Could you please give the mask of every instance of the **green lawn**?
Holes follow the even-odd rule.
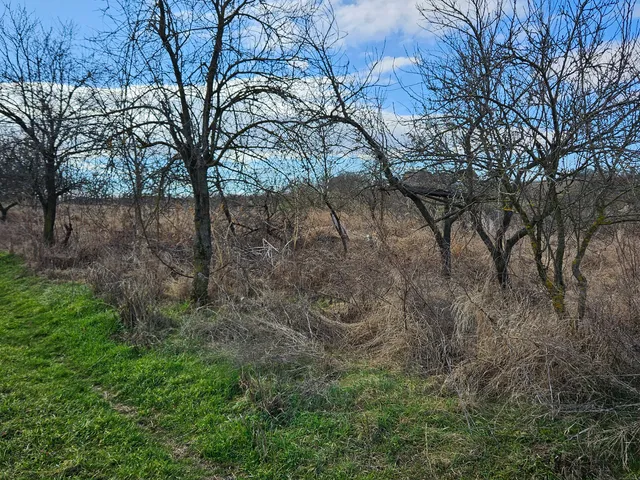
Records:
[[[120,326],[113,311],[91,295],[89,288],[75,284],[55,284],[29,275],[17,258],[0,253],[0,479],[59,478],[97,479],[286,478],[368,479],[475,478],[562,478],[572,472],[579,478],[601,478],[603,464],[586,451],[579,434],[596,421],[585,416],[552,421],[544,412],[531,408],[493,405],[470,411],[463,410],[456,399],[440,392],[437,382],[374,370],[354,369],[314,388],[290,371],[239,366],[220,355],[181,347],[182,342],[171,338],[151,349],[130,346],[115,339]],[[622,472],[611,465],[618,478],[638,478],[639,470]]]

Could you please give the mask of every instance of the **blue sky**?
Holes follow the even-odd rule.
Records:
[[[340,28],[348,33],[347,42],[349,48],[361,53],[369,47],[380,47],[386,38],[386,54],[403,57],[406,47],[411,49],[416,39],[423,36],[422,31],[418,23],[419,17],[416,7],[417,0],[332,0]],[[33,11],[45,22],[52,21],[58,18],[62,20],[72,20],[87,33],[102,28],[103,24],[100,11],[106,4],[106,0],[14,0],[14,3],[24,4],[29,10]]]
[[[429,45],[429,37],[419,23],[420,18],[416,6],[416,0],[332,0],[339,28],[347,34],[344,42],[345,52],[354,66],[359,69],[365,68],[367,63],[373,57],[382,57],[379,67],[382,75],[392,79],[393,67],[403,69],[409,67],[417,42],[424,47]],[[106,4],[106,0],[14,0],[14,4],[21,3],[36,14],[45,24],[50,24],[58,20],[75,22],[82,36],[89,36],[105,28],[101,10]],[[401,112],[405,111],[402,100],[404,96],[395,88],[390,88],[388,95],[388,108],[394,108]]]
[[[83,34],[90,35],[91,32],[101,28],[103,24],[101,16],[100,10],[106,3],[102,0],[14,0],[13,4],[22,4],[26,6],[28,10],[33,12],[45,23],[49,23],[54,21],[58,18],[63,21],[72,20],[81,29]]]

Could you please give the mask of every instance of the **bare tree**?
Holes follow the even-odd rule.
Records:
[[[282,119],[281,104],[290,97],[291,82],[300,71],[298,24],[305,22],[310,11],[304,2],[271,2],[252,0],[162,0],[144,2],[122,0],[114,19],[123,23],[120,31],[127,50],[134,55],[130,77],[140,92],[139,101],[132,105],[142,111],[141,123],[154,123],[162,127],[162,133],[147,145],[165,145],[179,157],[188,175],[194,200],[194,260],[192,300],[198,305],[207,302],[212,246],[212,236],[210,210],[210,171],[218,171],[226,163],[243,162],[264,151],[264,140]]]
[[[445,173],[457,179],[456,198],[458,211],[468,212],[472,216],[475,229],[489,252],[496,272],[496,278],[501,287],[505,288],[510,284],[509,267],[512,250],[527,234],[526,227],[514,225],[513,203],[529,180],[523,160],[522,132],[512,127],[512,119],[507,112],[496,107],[490,99],[495,98],[503,100],[508,96],[508,71],[505,67],[504,46],[512,40],[515,34],[514,25],[507,13],[505,4],[500,1],[496,4],[480,0],[473,0],[463,5],[455,1],[427,2],[420,6],[420,12],[430,28],[436,31],[439,47],[438,53],[417,50],[415,72],[420,80],[405,87],[418,111],[413,126],[414,149],[418,149],[418,154],[430,158],[427,168]],[[494,213],[499,219],[497,228],[486,224],[487,211]]]
[[[428,227],[432,232],[441,256],[443,275],[451,276],[451,224],[457,214],[445,213],[441,219],[430,206],[427,199],[440,197],[439,192],[426,191],[418,189],[403,180],[402,173],[406,168],[406,150],[390,129],[388,119],[384,118],[380,101],[382,97],[376,75],[377,62],[373,63],[365,74],[354,73],[338,49],[340,35],[332,30],[326,32],[312,27],[306,34],[312,54],[309,60],[310,67],[317,75],[314,83],[309,86],[307,108],[308,124],[317,126],[327,123],[341,124],[352,133],[343,139],[356,145],[363,145],[377,165],[388,185],[399,192],[413,203]]]
[[[564,274],[569,230],[567,211],[567,185],[588,168],[600,170],[604,162],[610,165],[616,177],[624,164],[615,160],[632,153],[638,142],[640,130],[640,78],[637,67],[638,62],[637,34],[634,19],[634,4],[626,2],[594,2],[587,0],[576,0],[563,5],[532,1],[525,11],[514,14],[518,35],[504,47],[510,71],[512,97],[506,105],[499,99],[491,99],[497,108],[508,111],[528,141],[523,145],[527,158],[528,175],[537,179],[536,187],[525,190],[524,199],[513,203],[528,232],[538,274],[550,295],[555,310],[561,317],[566,315],[566,283]],[[579,250],[588,248],[590,236],[587,231]],[[535,222],[532,217],[549,218],[547,222]],[[600,216],[607,213],[600,209]]]
[[[157,219],[159,212],[159,202],[170,183],[174,180],[173,175],[178,158],[162,145],[151,145],[156,137],[157,125],[139,126],[135,110],[123,108],[117,114],[112,112],[107,118],[105,128],[108,132],[106,146],[109,156],[108,169],[115,177],[116,188],[119,195],[129,197],[132,201],[134,213],[134,228],[136,238],[148,238],[147,231],[149,220],[145,220],[144,209],[145,199],[156,196],[155,209]],[[112,98],[116,104],[127,105],[126,88],[112,92],[120,99]]]
[[[640,213],[629,209],[629,204],[633,202],[634,194],[638,187],[636,175],[628,175],[636,169],[637,163],[635,156],[620,155],[620,152],[610,152],[609,155],[598,154],[589,161],[590,165],[572,178],[567,180],[563,186],[564,191],[563,206],[575,247],[572,255],[571,270],[578,287],[578,295],[577,316],[572,317],[572,329],[577,332],[580,322],[586,316],[588,279],[582,268],[582,263],[593,239],[602,227],[627,222],[640,222]]]
[[[294,165],[292,167],[294,175],[300,178],[300,182],[315,194],[329,211],[332,223],[341,241],[344,255],[348,253],[349,236],[340,216],[341,199],[331,191],[332,180],[345,171],[353,161],[353,156],[355,152],[354,146],[345,145],[342,140],[343,136],[341,125],[321,124],[312,129],[307,128],[303,123],[296,128],[290,128],[284,140],[286,148],[293,156]],[[350,194],[355,195],[355,191]]]
[[[73,26],[69,24],[61,25],[56,29],[47,30],[22,7],[11,8],[7,6],[0,22],[0,120],[5,131],[24,136],[24,146],[32,151],[30,172],[34,193],[42,206],[44,218],[44,241],[51,246],[55,241],[55,225],[58,201],[61,196],[80,186],[69,175],[74,162],[93,149],[93,141],[89,133],[92,115],[92,96],[88,86],[94,74],[90,59],[79,55]]]
[[[579,266],[598,227],[616,217],[616,200],[623,194],[620,188],[610,188],[619,180],[634,157],[639,137],[640,78],[637,67],[639,54],[633,4],[625,1],[596,2],[581,0],[560,3],[533,1],[524,6],[476,0],[464,5],[452,0],[428,3],[422,10],[423,14],[445,32],[443,36],[451,57],[440,65],[432,90],[442,89],[436,97],[456,132],[467,132],[468,137],[454,150],[469,157],[467,165],[484,180],[496,178],[503,212],[502,226],[493,241],[477,221],[477,230],[493,257],[499,273],[498,261],[508,260],[508,246],[525,235],[529,238],[538,275],[547,292],[558,315],[566,316],[566,262],[571,256],[568,246],[573,228],[577,249],[572,268],[581,292],[579,317],[583,316],[586,296],[586,279]],[[570,222],[570,212],[590,198],[596,199],[590,219]],[[515,212],[521,225],[504,244],[504,235]]]

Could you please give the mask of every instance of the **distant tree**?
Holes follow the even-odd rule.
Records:
[[[312,53],[308,62],[309,68],[315,72],[314,81],[308,84],[307,116],[311,119],[306,123],[318,127],[326,123],[341,125],[344,132],[342,140],[348,144],[361,146],[375,163],[375,167],[389,187],[399,192],[413,203],[433,235],[441,257],[442,271],[445,276],[450,276],[452,271],[451,246],[451,225],[460,212],[447,212],[440,216],[430,203],[431,192],[419,190],[403,180],[403,174],[407,167],[406,149],[400,139],[395,138],[387,119],[382,115],[381,98],[376,73],[376,62],[363,74],[354,72],[339,49],[340,37],[338,31],[328,34],[312,25],[306,35],[309,49]]]
[[[0,146],[0,221],[6,222],[9,210],[15,207],[23,200],[30,197],[31,189],[28,173],[28,161],[22,154],[20,147],[20,141],[12,138],[7,138]]]
[[[318,197],[323,206],[327,208],[331,217],[332,224],[341,240],[344,256],[348,253],[349,236],[340,216],[340,209],[344,200],[337,195],[337,188],[330,188],[336,184],[336,179],[347,170],[355,152],[355,146],[344,145],[341,125],[321,124],[309,129],[304,124],[299,128],[290,128],[284,142],[295,163],[293,167],[294,174],[299,177],[300,181]],[[349,191],[350,196],[354,196],[357,192]]]
[[[0,122],[5,131],[24,136],[24,148],[30,149],[30,170],[33,192],[42,207],[44,219],[43,235],[45,243],[52,245],[55,241],[55,225],[58,201],[61,196],[80,187],[70,173],[76,167],[75,163],[93,149],[92,128],[92,95],[88,85],[95,73],[89,57],[80,55],[72,24],[67,24],[48,30],[22,7],[6,6],[0,22]]]
[[[523,159],[522,132],[514,128],[509,115],[492,103],[491,99],[506,99],[509,81],[504,59],[504,44],[509,42],[515,34],[514,26],[507,13],[503,2],[491,3],[484,0],[472,0],[464,5],[449,0],[424,2],[419,8],[427,26],[435,30],[441,47],[439,54],[417,51],[414,75],[405,89],[410,95],[417,111],[412,122],[412,149],[415,155],[429,170],[451,178],[450,184],[456,183],[451,211],[470,214],[476,231],[491,256],[499,285],[504,289],[510,285],[510,260],[513,249],[527,234],[527,229],[517,224],[513,203],[522,195],[521,191],[530,180]],[[495,229],[492,222],[487,222],[487,210],[498,215],[498,225]]]
[[[513,204],[527,229],[539,278],[546,287],[558,316],[566,316],[566,301],[565,262],[571,258],[568,243],[571,234],[568,213],[569,205],[581,197],[570,196],[566,185],[573,183],[588,169],[598,172],[592,185],[608,183],[624,172],[629,160],[637,157],[637,147],[640,140],[640,88],[638,34],[633,3],[615,1],[605,2],[577,0],[562,4],[551,4],[541,1],[531,2],[527,9],[514,14],[518,35],[504,45],[504,53],[510,73],[510,97],[507,103],[491,98],[496,108],[506,111],[522,134],[529,176],[537,178],[540,188],[526,190],[523,199]],[[579,189],[583,195],[599,196],[598,191],[604,194],[594,219],[598,225],[607,223],[607,218],[617,212],[608,209],[607,188]],[[576,233],[577,255],[573,262],[579,266],[592,237],[590,223],[581,223],[587,229]],[[578,275],[580,289],[586,289],[586,277]],[[535,217],[549,218],[547,222],[534,222]],[[577,322],[572,322],[573,329],[577,329]],[[547,254],[551,262],[544,261]]]

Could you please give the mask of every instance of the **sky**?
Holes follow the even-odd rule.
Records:
[[[375,58],[379,59],[378,72],[388,81],[394,83],[394,69],[402,76],[404,71],[411,65],[417,43],[426,48],[429,43],[429,37],[420,24],[420,17],[416,6],[417,0],[332,0],[338,26],[346,35],[344,42],[345,52],[353,66],[358,69],[363,69]],[[65,22],[72,21],[78,28],[80,35],[89,37],[106,27],[100,10],[106,6],[106,0],[13,0],[13,4],[23,4],[28,10],[34,12],[45,24],[52,24],[58,20]],[[399,88],[391,86],[387,94],[386,108],[402,113],[407,110],[406,97]]]

